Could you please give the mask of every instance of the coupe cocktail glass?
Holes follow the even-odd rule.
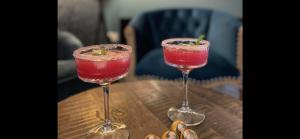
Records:
[[[80,48],[74,51],[73,54],[76,63],[78,76],[82,81],[90,83],[94,83],[98,84],[103,87],[104,103],[104,114],[105,118],[101,123],[94,128],[89,131],[86,138],[101,139],[127,139],[129,135],[128,131],[125,124],[121,123],[112,122],[109,117],[109,87],[111,83],[124,77],[128,74],[129,69],[132,50],[131,46],[119,44],[102,44],[100,45],[94,45]]]
[[[189,38],[173,38],[171,39],[167,39],[163,41],[162,40],[162,44],[163,50],[165,63],[180,70],[183,76],[183,81],[185,93],[185,96],[183,100],[182,105],[180,108],[171,107],[168,111],[167,115],[172,121],[179,120],[183,121],[187,126],[194,126],[199,124],[203,122],[205,118],[204,113],[200,111],[196,111],[190,108],[188,100],[188,76],[189,72],[196,68],[200,68],[206,65],[207,63],[209,48],[209,42],[205,40],[201,40],[198,44],[197,39]]]

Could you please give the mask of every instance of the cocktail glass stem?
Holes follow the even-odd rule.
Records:
[[[179,109],[187,111],[190,110],[188,99],[188,76],[190,71],[188,70],[186,71],[182,71],[183,79],[183,85],[185,93],[185,96],[182,103],[182,107]]]
[[[104,132],[112,130],[112,126],[109,116],[109,87],[110,83],[103,83],[105,84],[101,84],[102,88],[103,88],[104,102],[104,107],[105,121],[104,121],[105,123],[103,127],[104,128]]]

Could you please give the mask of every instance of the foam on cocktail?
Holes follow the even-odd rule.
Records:
[[[104,44],[102,45],[94,45],[81,48],[75,51],[74,54],[77,58],[88,60],[97,61],[103,61],[120,59],[129,56],[132,50],[130,46],[117,44],[113,45]],[[104,53],[96,53],[99,52],[101,51]]]
[[[197,40],[198,39],[190,38],[173,38],[171,39],[167,39],[163,41],[162,42],[162,46],[169,48],[179,49],[195,51],[198,50],[203,50],[207,49],[208,45],[209,47],[209,42],[205,40],[201,40],[199,44],[196,44]]]

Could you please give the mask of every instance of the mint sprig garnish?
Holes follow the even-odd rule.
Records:
[[[203,39],[204,41],[205,35],[201,34],[203,35],[200,35],[196,42],[196,45],[200,45],[200,43]]]

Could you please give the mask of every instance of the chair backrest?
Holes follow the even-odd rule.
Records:
[[[82,42],[75,36],[72,33],[65,31],[58,30],[57,47],[57,60],[64,60],[73,59],[73,51],[83,46]]]
[[[202,34],[206,34],[207,38],[211,43],[211,50],[219,53],[227,59],[233,64],[236,64],[236,58],[232,59],[236,54],[236,35],[241,22],[230,15],[222,12],[205,9],[197,9],[184,8],[180,9],[168,9],[151,11],[143,13],[133,18],[129,24],[135,29],[136,45],[136,56],[137,62],[149,51],[155,48],[161,47],[161,41],[168,38],[177,37],[191,37],[196,38]]]
[[[99,14],[101,13],[100,4],[98,0],[58,0],[58,28],[62,30],[65,30],[73,34],[79,38],[82,42],[84,46],[91,45],[98,43],[106,43],[106,38],[103,25],[105,23],[99,23]]]
[[[207,38],[210,42],[211,45],[210,50],[212,53],[216,53],[222,56],[226,59],[228,60],[228,62],[234,66],[237,66],[237,50],[238,34],[239,28],[242,24],[242,22],[241,21],[226,13],[222,12],[214,11],[211,16],[210,20],[210,24],[207,36]]]

